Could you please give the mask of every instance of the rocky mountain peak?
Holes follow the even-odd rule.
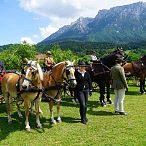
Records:
[[[120,43],[140,41],[146,40],[146,2],[138,2],[132,4],[121,6],[114,7],[109,9],[104,9],[99,11],[95,18],[81,17],[76,20],[76,21],[71,23],[71,25],[68,25],[61,28],[56,32],[44,40],[45,42],[46,43],[58,41],[69,40],[91,41],[100,42],[118,42]]]

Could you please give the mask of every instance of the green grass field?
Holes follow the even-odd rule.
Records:
[[[24,119],[19,119],[16,112],[15,105],[14,106],[13,121],[12,125],[7,125],[7,116],[5,112],[5,104],[0,104],[0,146],[146,146],[146,111],[145,113],[146,105],[146,94],[140,95],[139,92],[139,88],[131,85],[128,92],[126,92],[125,102],[125,111],[128,112],[128,116],[115,115],[114,113],[113,104],[106,107],[101,107],[99,104],[99,92],[94,92],[92,96],[89,98],[87,116],[89,121],[87,125],[83,125],[80,121],[79,112],[79,104],[72,104],[70,97],[64,97],[61,108],[61,113],[62,123],[54,125],[50,125],[49,120],[49,112],[48,103],[42,102],[41,107],[43,112],[43,116],[41,116],[41,121],[43,125],[43,129],[37,129],[35,123],[35,115],[30,116],[30,120],[31,132],[27,132],[25,129]],[[56,113],[56,105],[54,111],[54,117]],[[114,96],[112,91],[111,96],[113,100]],[[24,111],[22,107],[23,113],[24,116]]]

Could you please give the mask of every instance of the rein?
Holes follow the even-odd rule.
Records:
[[[32,93],[38,92],[38,93],[34,100],[32,101],[35,101],[39,96],[40,92],[42,92],[42,89],[38,87],[33,84],[32,80],[29,79],[24,77],[23,74],[21,74],[17,72],[15,72],[18,76],[19,74],[19,78],[16,84],[17,93],[17,97],[18,99],[21,95],[21,94],[25,93],[29,93],[32,92],[30,93],[34,92]],[[23,79],[28,81],[32,83],[31,84],[34,86],[32,88],[26,89],[21,89],[20,91],[20,80],[22,77]],[[23,99],[22,102],[23,104]]]
[[[95,73],[97,72],[94,72],[94,76],[95,76],[103,74],[108,73],[112,70],[110,68],[101,62],[99,63],[93,63],[96,64],[102,65],[101,66],[106,68],[107,69],[109,70],[107,71],[105,71],[103,67],[102,70],[103,68],[103,73],[102,71]]]
[[[65,83],[64,82],[60,82],[60,83],[56,81],[52,74],[50,74],[50,75],[54,81],[55,83],[55,85],[53,86],[48,86],[47,88],[43,88],[43,89],[42,93],[43,92],[45,96],[46,97],[50,100],[51,99],[56,102],[60,102],[61,101],[61,97],[59,100],[56,99],[59,94],[61,95],[62,91],[61,89],[65,86]],[[57,93],[54,98],[50,97],[47,92],[48,91],[50,90],[58,90]],[[68,84],[70,84],[68,83],[72,80],[77,80],[75,79],[68,79],[64,77],[63,76],[63,80],[65,80],[67,85]],[[66,70],[67,72],[67,68],[72,67],[74,66],[72,65],[68,65],[70,66],[67,66],[64,68],[63,75]]]

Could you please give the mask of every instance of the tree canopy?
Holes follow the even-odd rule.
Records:
[[[18,69],[18,70],[20,69],[24,58],[34,58],[36,53],[35,46],[27,44],[13,44],[15,45],[10,45],[7,49],[3,49],[1,50],[2,52],[0,54],[0,60],[3,60],[5,64],[6,68],[7,69],[9,70],[14,69]]]

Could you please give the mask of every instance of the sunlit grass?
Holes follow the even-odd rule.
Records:
[[[79,109],[78,104],[72,104],[70,97],[64,97],[62,102],[61,111],[62,123],[54,125],[50,125],[49,120],[49,110],[48,103],[42,102],[41,107],[43,112],[43,116],[41,116],[41,121],[43,125],[43,129],[37,129],[35,123],[35,115],[31,116],[30,119],[31,132],[29,133],[25,131],[24,118],[19,120],[15,108],[12,116],[13,120],[12,126],[7,124],[7,116],[5,112],[5,104],[0,104],[0,146],[62,146],[108,146],[146,146],[146,111],[146,96],[144,93],[143,95],[139,94],[139,87],[133,86],[129,86],[129,90],[126,94],[125,101],[125,111],[128,112],[128,116],[115,115],[113,105],[109,105],[106,107],[101,107],[99,104],[99,93],[95,92],[93,94],[90,98],[89,96],[88,109],[87,114],[89,121],[87,125],[80,124]],[[114,97],[113,91],[111,92],[112,100]],[[56,105],[54,111],[54,116],[56,116]]]

